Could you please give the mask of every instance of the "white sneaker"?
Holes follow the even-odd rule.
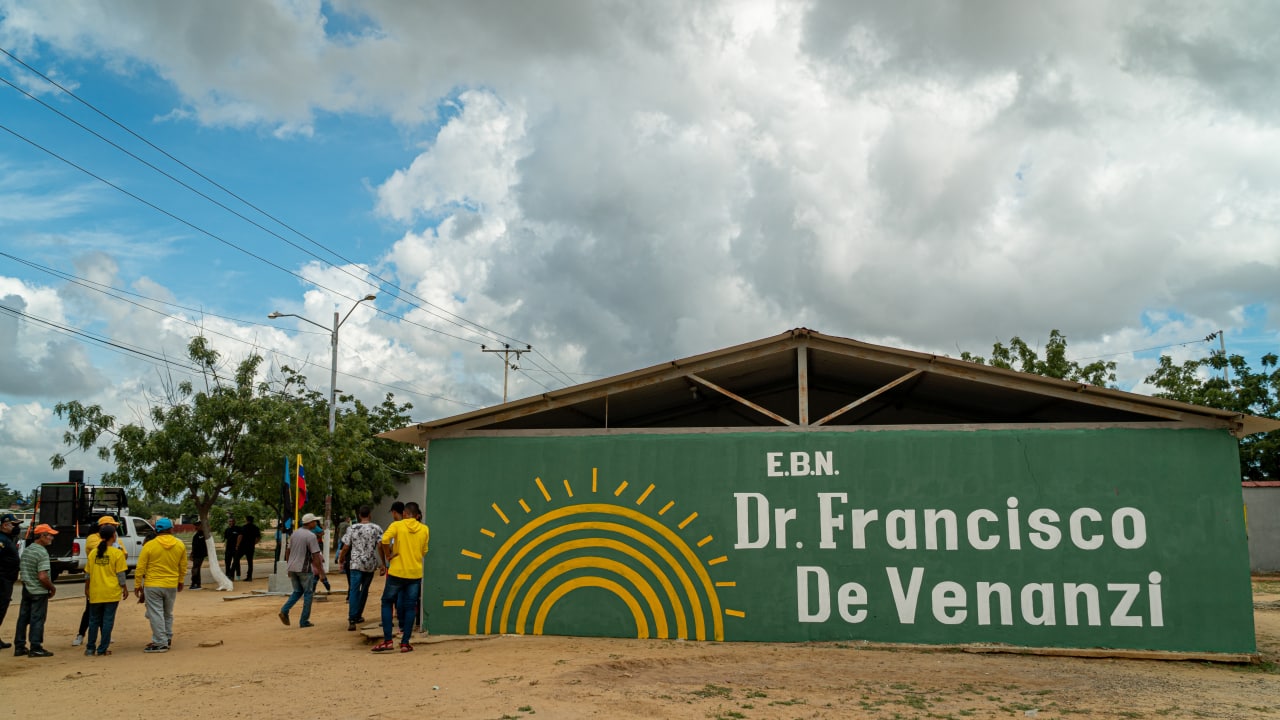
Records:
[[[73,641],[73,646],[79,646],[83,643],[84,639],[84,635],[77,635]]]

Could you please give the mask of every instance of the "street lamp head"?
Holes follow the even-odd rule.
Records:
[[[277,311],[274,311],[268,315],[268,319],[276,319],[283,316],[282,314]]]
[[[372,301],[376,299],[376,295],[374,294],[370,294],[365,296],[362,300],[363,301]]]

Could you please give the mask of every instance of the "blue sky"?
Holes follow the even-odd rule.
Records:
[[[1162,351],[1189,360],[1218,347],[1202,339],[1221,328],[1229,350],[1251,360],[1279,349],[1280,106],[1273,82],[1280,10],[1260,4],[1129,3],[856,6],[841,2],[434,4],[376,2],[76,3],[73,7],[0,0],[0,46],[102,111],[103,117],[4,56],[0,77],[318,256],[323,262],[195,195],[8,86],[0,86],[0,124],[171,214],[147,206],[6,132],[0,132],[0,253],[0,300],[31,318],[0,314],[0,336],[11,346],[0,364],[0,482],[25,489],[55,476],[47,467],[63,429],[51,408],[69,398],[97,403],[129,420],[159,391],[158,364],[50,330],[35,317],[177,359],[197,324],[230,360],[257,348],[275,365],[303,359],[314,387],[328,391],[328,337],[302,322],[265,319],[271,311],[300,314],[325,325],[375,287],[379,313],[361,307],[342,329],[339,387],[372,402],[391,389],[424,421],[501,401],[502,365],[479,345],[519,341],[538,350],[511,376],[513,398],[803,327],[862,340],[956,356],[1017,335],[1039,344],[1055,327],[1068,335],[1073,357],[1115,359],[1122,387],[1138,390]],[[113,119],[291,227],[277,225],[111,123]],[[26,263],[92,280],[185,322],[97,293]]]

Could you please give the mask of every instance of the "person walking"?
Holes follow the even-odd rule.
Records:
[[[381,537],[380,544],[387,563],[387,576],[381,603],[383,641],[373,648],[373,652],[387,652],[394,649],[392,625],[393,607],[399,620],[401,632],[400,652],[411,652],[414,648],[410,642],[420,593],[424,556],[428,550],[429,528],[420,522],[421,512],[417,502],[405,503],[403,519],[392,523]]]
[[[245,581],[252,581],[256,547],[261,538],[262,533],[252,517],[247,517],[239,529],[238,550],[242,563],[237,561],[237,570],[244,570]]]
[[[14,585],[18,582],[20,562],[20,555],[17,549],[16,535],[19,522],[16,516],[11,513],[6,512],[0,515],[0,628],[2,626],[11,602]],[[0,638],[0,649],[9,649],[11,644]]]
[[[310,615],[314,591],[317,577],[327,582],[323,567],[323,554],[313,530],[321,518],[311,513],[307,513],[302,516],[300,525],[291,536],[287,550],[287,570],[293,591],[278,613],[278,617],[285,626],[290,624],[289,612],[299,599],[303,599],[303,606],[298,628],[312,627]]]
[[[191,567],[190,580],[188,587],[193,590],[202,588],[201,568],[208,556],[207,539],[203,524],[198,523],[194,534],[191,540],[190,556],[191,560]]]
[[[371,521],[372,507],[363,504],[358,511],[358,522],[348,527],[341,540],[342,546],[339,555],[339,565],[347,567],[348,581],[348,631],[356,630],[357,624],[365,622],[363,615],[369,591],[375,572],[385,569],[379,549],[379,544],[383,531],[381,527]]]
[[[152,640],[143,650],[149,653],[167,652],[172,646],[174,609],[177,593],[182,591],[187,559],[186,546],[172,534],[173,524],[171,519],[163,516],[155,524],[156,536],[152,541],[145,543],[140,553],[135,571],[135,593],[145,601],[147,614],[152,630]]]
[[[14,643],[14,656],[50,657],[54,654],[43,647],[44,628],[49,601],[56,593],[56,589],[50,577],[50,560],[47,549],[58,532],[47,524],[40,524],[33,529],[31,542],[24,550],[20,559],[20,577],[23,587]]]
[[[89,603],[89,615],[86,656],[108,656],[116,613],[120,603],[128,597],[125,578],[128,570],[126,552],[114,544],[118,532],[115,524],[99,523],[99,540],[93,552],[87,559],[85,590]]]

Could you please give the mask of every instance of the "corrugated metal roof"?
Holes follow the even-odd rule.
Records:
[[[768,338],[385,433],[381,437],[412,443],[481,431],[571,431],[682,428],[848,428],[854,426],[900,427],[1088,424],[1092,425],[1163,424],[1227,428],[1239,436],[1280,429],[1280,421],[987,366],[941,356],[881,346],[799,328]]]

